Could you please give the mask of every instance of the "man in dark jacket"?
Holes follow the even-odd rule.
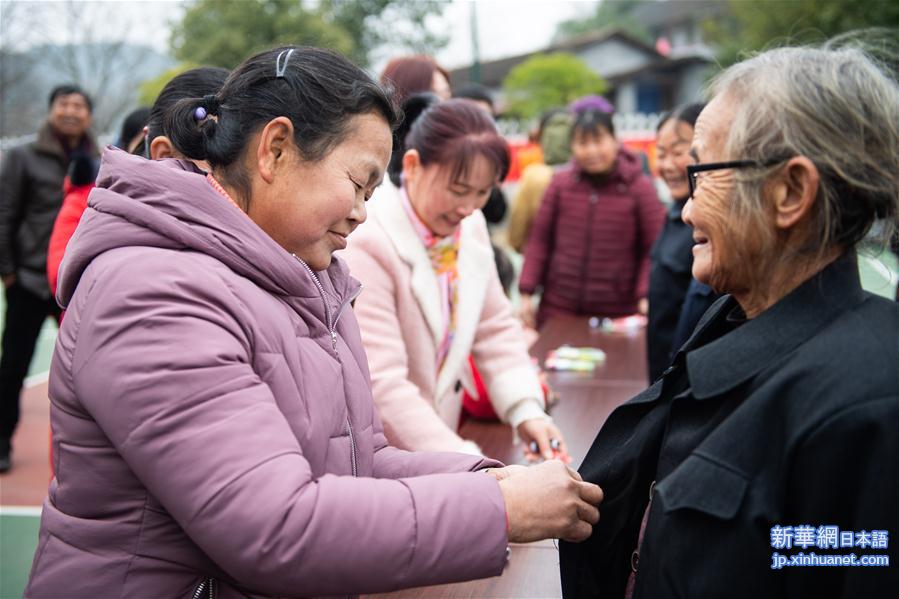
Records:
[[[49,98],[49,114],[35,141],[12,149],[5,157],[0,172],[0,276],[5,290],[6,308],[0,360],[0,473],[10,468],[10,441],[19,417],[19,397],[43,322],[49,314],[58,318],[59,308],[50,294],[46,273],[47,252],[50,234],[63,197],[63,183],[71,158],[78,154],[97,155],[96,145],[90,133],[92,102],[84,91],[72,84],[55,87]]]

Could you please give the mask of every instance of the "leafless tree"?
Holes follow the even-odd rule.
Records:
[[[36,79],[44,94],[55,84],[72,82],[79,85],[91,95],[94,101],[94,129],[100,132],[109,132],[111,128],[135,102],[139,84],[158,73],[147,70],[160,55],[148,47],[130,42],[145,6],[135,2],[83,1],[32,2],[1,0],[3,5],[2,23],[7,27],[7,5],[13,9],[13,17],[31,21],[26,24],[9,23],[10,28],[22,32],[21,44],[27,44],[29,52],[15,54],[20,69],[11,69],[10,76],[19,75],[24,79]],[[17,102],[22,102],[22,94],[13,94]],[[45,110],[41,102],[38,110]],[[17,108],[10,106],[10,113]],[[39,70],[41,77],[34,76]],[[28,100],[34,104],[34,97]]]
[[[22,123],[30,123],[40,116],[40,108],[35,105],[34,96],[38,93],[36,80],[33,76],[31,56],[22,50],[38,24],[34,14],[25,3],[0,0],[0,137],[25,132],[29,127],[22,127]]]
[[[148,49],[142,51],[141,47],[129,43],[125,37],[132,29],[135,23],[135,16],[128,8],[129,3],[97,2],[79,2],[68,0],[57,7],[60,19],[65,27],[67,40],[64,46],[58,48],[55,63],[59,72],[63,77],[80,85],[91,94],[95,102],[94,121],[96,131],[109,131],[114,122],[121,118],[123,111],[134,103],[139,85],[148,76],[144,67],[152,52]],[[110,35],[110,27],[120,34],[115,37]]]

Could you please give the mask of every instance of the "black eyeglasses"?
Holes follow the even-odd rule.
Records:
[[[773,166],[785,160],[785,158],[779,158],[761,162],[746,160],[730,161],[726,162],[700,163],[686,166],[690,195],[690,199],[694,196],[697,178],[698,173],[707,171],[728,169],[745,168],[763,168]]]

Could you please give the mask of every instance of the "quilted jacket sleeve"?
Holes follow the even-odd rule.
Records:
[[[505,560],[506,533],[503,498],[495,480],[481,473],[468,472],[389,479],[361,478],[327,475],[316,479],[269,388],[251,367],[254,339],[246,324],[248,310],[222,278],[191,259],[162,252],[153,259],[142,259],[140,269],[123,264],[94,263],[78,287],[86,286],[76,320],[68,324],[79,327],[72,357],[72,384],[79,399],[141,482],[192,539],[214,561],[250,592],[275,596],[355,594],[499,575]]]
[[[386,438],[380,431],[375,434],[374,477],[379,478],[401,478],[446,472],[472,472],[485,468],[503,467],[502,463],[495,460],[469,454],[444,452],[413,452],[399,449],[388,445]]]

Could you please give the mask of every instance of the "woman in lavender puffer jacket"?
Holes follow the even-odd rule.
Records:
[[[188,156],[211,163],[209,176],[178,160],[152,162],[114,150],[106,151],[97,186],[61,265],[58,300],[69,309],[58,339],[51,372],[50,391],[56,475],[43,509],[40,537],[26,597],[312,596],[371,592],[501,574],[508,542],[554,537],[586,539],[598,517],[599,487],[581,482],[559,462],[528,469],[497,468],[486,474],[475,471],[500,464],[461,454],[413,454],[388,447],[372,404],[369,373],[351,303],[361,287],[331,254],[365,217],[364,201],[383,175],[390,152],[390,126],[396,119],[390,100],[366,75],[336,54],[309,48],[281,48],[252,57],[234,71],[218,94],[178,102],[166,121],[173,140]]]

